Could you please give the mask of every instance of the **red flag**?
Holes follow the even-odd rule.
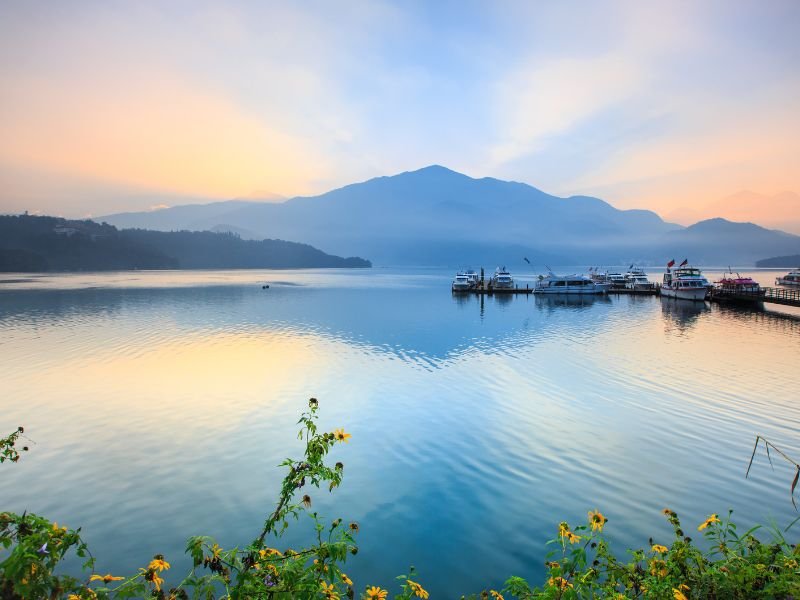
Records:
[[[683,266],[688,264],[688,258],[684,260],[679,266]]]
[[[671,268],[675,263],[674,259],[673,259],[667,264],[667,268]]]

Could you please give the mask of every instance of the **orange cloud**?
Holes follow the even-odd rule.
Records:
[[[74,76],[18,77],[13,86],[7,88],[0,103],[0,160],[8,164],[53,171],[62,171],[77,176],[126,185],[146,186],[171,193],[229,197],[246,195],[256,188],[293,191],[306,189],[309,165],[318,173],[325,173],[327,163],[307,141],[282,131],[278,116],[250,114],[214,90],[193,85],[170,74],[150,71],[146,74],[125,72],[111,78],[103,74],[84,74],[76,80]]]

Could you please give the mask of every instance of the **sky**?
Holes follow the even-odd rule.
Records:
[[[587,194],[601,197],[619,208],[647,208],[683,224],[717,214],[800,232],[800,3],[795,0],[653,1],[360,1],[344,2],[72,1],[4,0],[0,5],[0,212],[35,212],[76,217],[244,197],[270,199],[320,193],[353,182],[439,164],[472,176],[523,181],[555,195]]]

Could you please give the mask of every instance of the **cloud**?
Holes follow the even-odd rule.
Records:
[[[608,108],[628,98],[643,86],[647,77],[638,65],[620,55],[610,55],[605,57],[581,59],[570,58],[553,60],[520,68],[508,74],[497,86],[496,105],[499,139],[489,150],[491,164],[500,165],[519,157],[545,149],[549,139],[556,135],[568,133],[575,126]]]

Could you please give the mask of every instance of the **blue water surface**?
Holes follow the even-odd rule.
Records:
[[[668,542],[670,530],[660,513],[665,506],[677,511],[691,532],[709,513],[731,510],[742,525],[772,521],[785,527],[796,515],[788,496],[792,471],[780,460],[773,470],[760,452],[748,480],[744,476],[756,434],[762,434],[794,457],[800,457],[798,382],[800,367],[800,310],[744,310],[651,297],[554,298],[453,296],[448,289],[452,272],[433,269],[148,272],[4,277],[0,287],[0,432],[24,425],[31,449],[18,464],[1,467],[0,509],[35,512],[83,531],[103,573],[130,574],[160,551],[172,564],[170,583],[178,582],[190,564],[183,553],[188,535],[215,535],[223,546],[244,545],[254,538],[274,503],[283,473],[276,464],[301,452],[295,421],[312,395],[320,399],[322,427],[347,429],[353,440],[336,448],[333,459],[345,463],[345,480],[339,491],[311,491],[314,511],[360,523],[359,552],[345,567],[358,589],[374,584],[388,586],[412,564],[433,596],[447,599],[501,585],[512,573],[540,583],[547,551],[560,521],[583,522],[588,510],[599,509],[609,518],[607,533],[618,548]],[[309,531],[302,524],[273,545],[299,548]],[[765,284],[775,279],[772,271],[750,272]],[[796,543],[798,527],[788,533]]]

